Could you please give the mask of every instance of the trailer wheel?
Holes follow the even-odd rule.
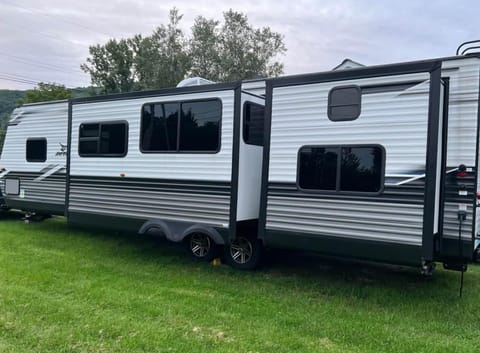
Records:
[[[252,240],[245,237],[238,237],[232,241],[229,246],[226,247],[226,251],[225,256],[228,264],[233,267],[237,269],[244,270],[252,270],[257,267],[261,258],[262,249],[262,245],[258,239]]]
[[[191,256],[195,259],[209,261],[213,260],[217,256],[218,252],[218,247],[216,243],[207,235],[203,233],[194,233],[189,237],[188,246],[189,252]]]

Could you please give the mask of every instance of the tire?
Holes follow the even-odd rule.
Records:
[[[194,233],[188,238],[187,245],[190,256],[195,259],[209,262],[213,260],[218,254],[218,245],[207,235],[203,233]]]
[[[260,262],[263,249],[261,243],[258,239],[252,240],[245,237],[240,236],[233,240],[229,245],[225,247],[225,258],[227,263],[232,267],[241,270],[252,270],[256,268]]]

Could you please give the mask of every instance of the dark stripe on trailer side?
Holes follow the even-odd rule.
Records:
[[[229,227],[230,239],[234,239],[236,237],[237,229],[237,215],[238,199],[239,169],[240,138],[241,118],[241,96],[242,98],[241,86],[235,87],[234,96],[234,106],[233,129],[233,133],[232,164],[231,191],[230,206]]]
[[[435,207],[435,198],[437,173],[438,153],[437,153],[439,137],[439,121],[440,105],[441,83],[441,62],[436,62],[430,73],[430,82],[429,99],[427,137],[425,191],[425,197],[423,223],[422,250],[422,256],[424,261],[433,261],[434,257],[434,229]]]
[[[327,192],[325,193],[315,192],[317,193],[311,193],[299,190],[295,183],[278,183],[270,182],[268,185],[268,196],[275,196],[286,197],[294,199],[298,198],[307,199],[323,199],[345,201],[347,200],[380,203],[411,204],[416,204],[423,205],[424,195],[424,185],[423,180],[418,180],[414,182],[398,186],[385,185],[383,193],[376,195],[363,195],[359,193],[355,194]]]
[[[324,236],[317,234],[312,234],[288,231],[266,230],[264,234],[264,240],[267,245],[276,248],[293,249],[313,251],[330,256],[359,259],[364,260],[382,262],[393,264],[416,266],[420,265],[421,251],[421,247],[418,246],[378,241],[347,238],[340,237]]]
[[[264,240],[266,229],[266,219],[267,209],[269,178],[268,179],[269,169],[271,131],[272,103],[273,91],[272,80],[266,80],[266,99],[265,103],[264,134],[263,160],[262,163],[262,173],[260,194],[260,207],[259,211],[258,234],[258,238]]]
[[[444,84],[443,105],[442,140],[441,144],[442,148],[441,163],[440,192],[440,196],[439,200],[440,204],[439,213],[439,237],[443,233],[445,210],[446,189],[447,169],[447,164],[448,148],[447,144],[448,140],[448,136],[449,114],[448,115],[449,105],[450,80],[447,76],[447,78],[442,78],[442,83]],[[441,252],[442,243],[438,236],[434,245],[435,251],[435,257]]]

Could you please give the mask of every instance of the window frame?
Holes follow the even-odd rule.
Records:
[[[265,145],[265,106],[258,103],[246,100],[247,101],[244,101],[242,109],[243,109],[242,118],[242,138],[244,143],[250,145],[262,147],[266,146]],[[263,133],[262,140],[262,144],[247,142],[245,134],[246,130],[245,127],[247,126],[246,115],[246,105],[248,104],[259,107],[263,108],[264,112],[263,121],[263,127],[262,131]]]
[[[121,158],[125,157],[128,153],[129,135],[129,125],[127,120],[109,120],[107,121],[100,121],[84,122],[79,125],[78,130],[78,144],[77,149],[78,155],[82,158]],[[125,145],[125,149],[124,153],[108,154],[103,153],[91,154],[85,154],[80,152],[80,141],[97,141],[97,152],[99,149],[99,145],[101,141],[101,137],[102,125],[114,125],[116,124],[123,124],[125,127],[125,134],[124,139]],[[99,132],[98,136],[94,137],[80,137],[82,125],[89,125],[91,124],[99,124]]]
[[[40,137],[38,138],[27,138],[25,142],[25,157],[27,162],[30,163],[43,163],[47,161],[48,157],[48,142],[46,137]],[[28,156],[28,142],[31,141],[44,141],[45,143],[45,159],[29,159]]]
[[[200,98],[188,100],[172,100],[149,102],[142,104],[140,111],[140,119],[139,142],[139,151],[143,154],[216,154],[220,152],[222,147],[221,142],[222,144],[223,103],[221,99],[217,97],[212,98]],[[180,150],[181,125],[182,111],[182,104],[187,103],[205,102],[206,101],[216,101],[220,102],[220,116],[219,127],[218,146],[216,150],[207,150],[203,151],[197,150],[188,151],[184,150]],[[143,117],[143,111],[145,106],[150,105],[154,105],[157,104],[179,104],[179,113],[177,125],[177,150],[164,151],[158,150],[160,151],[145,150],[142,146]]]
[[[297,154],[296,181],[296,186],[298,190],[304,193],[323,194],[330,195],[341,194],[339,195],[374,196],[378,196],[384,192],[385,182],[386,148],[382,145],[373,143],[375,144],[350,144],[328,145],[304,145],[299,148]],[[360,148],[358,147],[373,148],[379,148],[382,152],[382,157],[380,173],[380,186],[379,190],[374,192],[366,191],[348,191],[340,190],[341,170],[342,148]],[[300,175],[300,154],[303,148],[338,148],[339,152],[337,158],[337,167],[335,190],[309,189],[302,188],[299,183]]]
[[[355,121],[360,117],[362,109],[362,88],[357,85],[344,85],[340,86],[336,86],[331,88],[328,93],[327,110],[327,116],[330,121],[335,123],[340,122]],[[348,89],[352,89],[352,88],[358,91],[359,102],[358,102],[358,113],[355,117],[347,119],[335,119],[331,116],[332,98],[332,94],[335,90]],[[345,104],[341,105],[335,105],[332,107],[352,106],[356,106],[357,104]]]

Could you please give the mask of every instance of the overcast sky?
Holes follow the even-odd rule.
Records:
[[[222,13],[230,8],[246,13],[251,23],[257,27],[268,26],[284,35],[288,51],[281,59],[285,64],[285,74],[294,74],[329,70],[347,57],[364,64],[370,65],[453,55],[458,44],[466,40],[480,38],[479,18],[480,14],[480,1],[433,1],[409,0],[397,1],[323,0],[319,1],[297,0],[244,0],[238,3],[221,0],[184,0],[170,1],[148,0],[0,0],[0,88],[17,89],[31,88],[34,84],[14,81],[45,81],[62,83],[70,87],[89,85],[89,77],[78,68],[87,58],[89,45],[106,42],[110,38],[128,37],[138,33],[148,35],[157,25],[167,22],[169,8],[175,6],[184,14],[183,26],[187,33],[196,16],[221,19]]]

